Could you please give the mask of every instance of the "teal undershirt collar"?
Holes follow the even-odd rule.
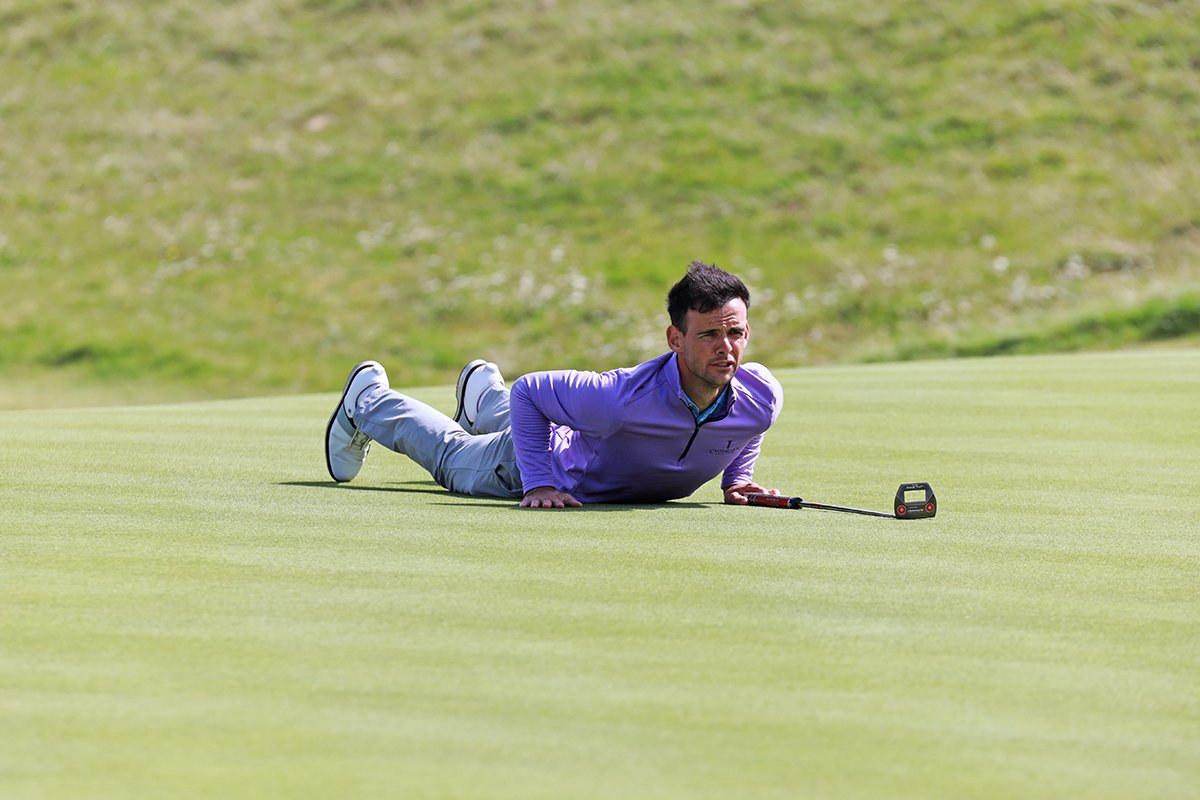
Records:
[[[729,387],[726,386],[716,400],[706,409],[702,411],[691,399],[684,395],[684,399],[694,415],[697,424],[701,424],[711,417],[724,410],[728,400],[729,392]]]

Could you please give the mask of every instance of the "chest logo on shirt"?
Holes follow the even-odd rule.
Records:
[[[726,448],[715,448],[708,451],[710,455],[717,455],[721,456],[730,455],[738,451],[734,448],[732,448],[732,440],[728,440]]]

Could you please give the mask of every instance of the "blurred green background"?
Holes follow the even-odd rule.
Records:
[[[752,355],[774,366],[933,356],[1114,347],[1159,340],[1196,342],[1200,324],[1200,4],[1192,2],[804,2],[686,2],[289,0],[122,2],[0,0],[0,408],[333,391],[358,359],[380,358],[399,386],[450,382],[465,360],[484,354],[513,375],[539,367],[620,367],[663,350],[664,291],[696,257],[742,273],[754,293]]]

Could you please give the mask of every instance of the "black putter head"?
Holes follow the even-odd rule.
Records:
[[[935,517],[937,508],[937,501],[930,484],[925,482],[902,483],[896,493],[894,505],[896,519],[914,519]]]

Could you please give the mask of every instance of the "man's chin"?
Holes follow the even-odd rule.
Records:
[[[730,383],[737,370],[736,366],[731,367],[709,370],[709,376],[714,384],[722,387]]]

